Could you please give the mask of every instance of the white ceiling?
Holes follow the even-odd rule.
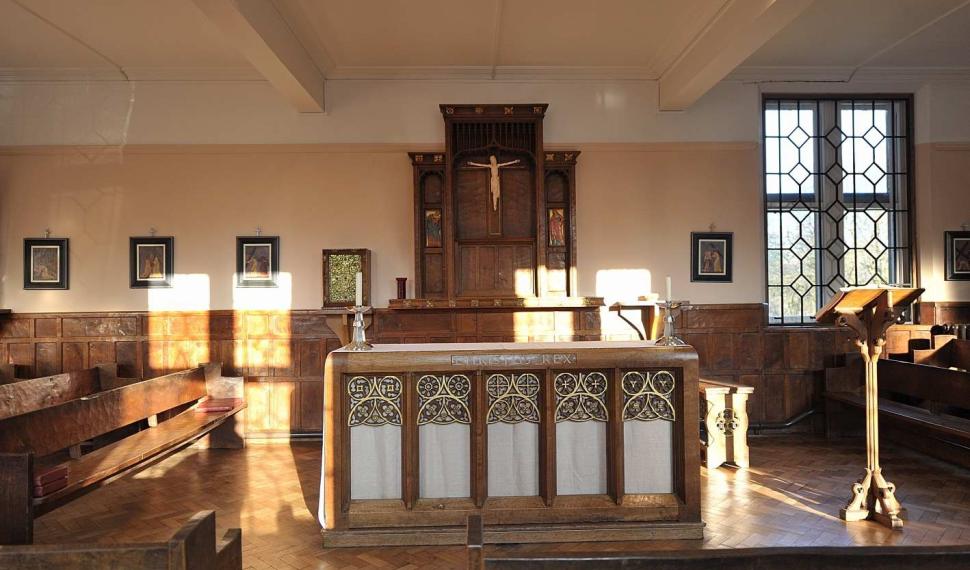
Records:
[[[361,77],[580,77],[658,79],[731,1],[728,0],[265,0],[275,6],[326,79]],[[0,76],[23,78],[51,78],[118,73],[118,67],[135,78],[189,78],[259,77],[257,72],[191,0],[0,0]],[[970,75],[970,3],[966,0],[818,0],[753,54],[737,69],[738,74],[804,75],[804,70],[872,68],[932,68]]]

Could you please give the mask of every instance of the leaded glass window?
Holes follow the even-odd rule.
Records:
[[[768,320],[774,324],[803,324],[813,322],[814,313],[843,286],[912,284],[911,211],[912,126],[910,97],[804,97],[766,96],[763,100],[763,131]]]

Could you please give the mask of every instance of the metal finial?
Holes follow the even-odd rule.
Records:
[[[157,230],[155,227],[151,227],[150,229],[150,233],[151,237],[155,237],[157,232]]]
[[[45,230],[45,236],[46,238],[50,238],[51,234],[51,230],[48,228],[46,229]]]
[[[969,228],[970,230],[970,222],[965,222],[961,224],[961,229],[964,231],[968,231]]]
[[[255,230],[255,235],[257,236],[261,236],[262,230],[261,226],[257,226]]]
[[[709,226],[709,230],[710,232],[714,232],[716,225],[712,222]]]

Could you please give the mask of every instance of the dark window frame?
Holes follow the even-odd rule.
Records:
[[[785,246],[771,247],[769,239],[769,214],[794,210],[800,202],[809,207],[810,216],[821,216],[822,210],[818,207],[820,179],[824,174],[819,140],[825,138],[832,129],[822,132],[819,108],[823,102],[832,103],[835,115],[834,124],[838,127],[843,104],[851,101],[854,112],[856,102],[867,102],[875,112],[881,104],[888,112],[887,125],[893,125],[892,133],[882,133],[884,139],[896,140],[892,150],[887,150],[888,176],[902,176],[905,184],[905,204],[899,195],[900,191],[887,185],[887,192],[843,192],[844,177],[836,184],[838,201],[847,211],[834,226],[842,229],[841,220],[866,211],[867,206],[876,203],[889,206],[889,243],[885,244],[890,268],[887,279],[897,282],[896,276],[908,274],[910,279],[906,283],[919,286],[919,265],[916,229],[915,178],[915,118],[914,97],[912,93],[861,93],[845,94],[763,93],[761,99],[761,171],[764,228],[765,299],[769,306],[768,326],[815,326],[815,321],[804,314],[794,316],[786,314],[782,295],[780,316],[771,315],[772,288],[783,291],[791,287],[783,282],[779,285],[773,285],[770,270],[771,251],[777,250],[783,267]],[[767,135],[766,115],[769,110],[784,110],[786,103],[793,105],[793,110],[800,111],[802,102],[814,102],[814,133],[799,148],[810,142],[817,146],[813,154],[814,170],[809,176],[813,181],[811,192],[782,193],[783,184],[779,181],[777,193],[768,194],[768,176],[767,165],[767,143],[769,139],[786,139],[790,134]],[[816,219],[816,243],[812,245],[812,254],[816,259],[816,278],[811,287],[816,290],[816,305],[821,306],[827,299],[820,294],[827,285],[819,282],[821,250],[828,248],[819,245],[820,224]],[[898,245],[894,226],[899,222],[893,217],[901,213],[906,214],[905,245]],[[905,124],[902,134],[898,132],[895,113],[897,102],[904,107]],[[899,175],[895,157],[901,150],[905,159],[905,172]],[[896,257],[904,249],[909,266],[899,269]],[[841,145],[853,139],[844,138],[835,152],[841,152]],[[853,263],[857,277],[859,264],[856,259]],[[800,275],[805,275],[804,263],[803,259]],[[805,293],[802,297],[802,311],[804,311]],[[842,202],[848,195],[852,202]],[[844,253],[836,259],[841,264]],[[904,139],[904,144],[899,144],[898,139]],[[878,231],[874,221],[873,232]]]

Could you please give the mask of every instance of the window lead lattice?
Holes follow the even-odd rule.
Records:
[[[913,284],[911,231],[912,153],[911,97],[905,96],[877,97],[796,97],[766,96],[763,100],[763,129],[767,299],[771,324],[805,324],[813,322],[814,313],[843,286]]]

